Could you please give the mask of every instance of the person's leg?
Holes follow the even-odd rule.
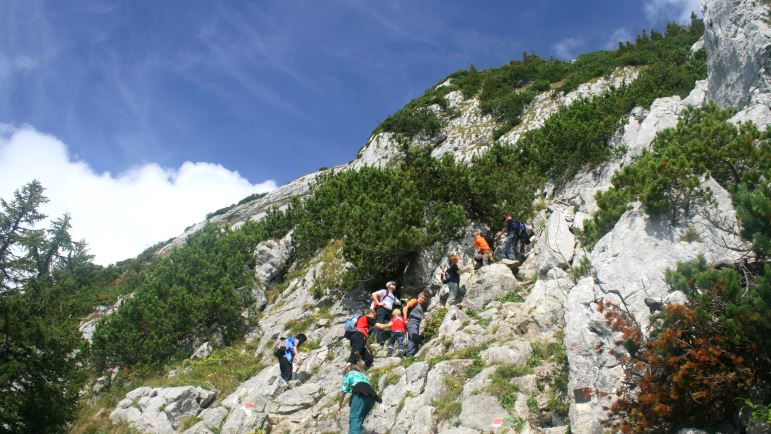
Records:
[[[376,313],[376,323],[383,324],[388,323],[390,318],[390,311],[382,306],[378,306]],[[376,330],[376,342],[382,345],[386,340],[387,335],[385,330]]]
[[[482,266],[486,266],[489,265],[489,253],[490,252],[486,251],[482,253],[482,259],[481,257]]]
[[[454,305],[457,301],[459,287],[457,282],[449,282],[448,284],[449,292],[447,300],[447,304],[450,305]]]
[[[373,408],[376,402],[377,401],[373,398],[371,397],[368,397],[364,398],[364,402],[365,401],[362,409],[361,418],[362,425],[370,412]]]
[[[361,351],[360,354],[361,357],[364,361],[367,368],[370,368],[374,362],[374,358],[366,346],[363,346]]]
[[[366,406],[366,401],[361,395],[354,393],[350,397],[349,418],[349,434],[360,434],[366,413],[365,414]]]
[[[365,346],[366,339],[361,332],[354,332],[350,338],[351,348],[351,352],[348,361],[351,365],[356,364]]]
[[[401,357],[405,355],[405,351],[404,342],[405,335],[404,332],[398,332],[394,335],[396,335],[396,341],[398,346],[397,355],[397,356]]]
[[[290,362],[282,355],[279,359],[279,363],[282,380],[283,379],[288,382],[292,380],[292,366]]]
[[[408,338],[407,352],[407,356],[410,357],[414,356],[417,352],[420,338],[419,333],[419,326],[415,325],[409,324],[407,328]]]
[[[389,340],[387,354],[389,357],[393,354],[394,346],[397,340],[397,337],[398,333],[392,332]]]
[[[513,234],[508,234],[506,238],[506,243],[505,243],[503,256],[508,259],[514,259],[514,255],[513,248],[516,236]]]

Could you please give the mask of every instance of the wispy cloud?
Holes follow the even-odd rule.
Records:
[[[553,44],[551,48],[552,54],[557,58],[565,60],[570,60],[575,58],[579,54],[579,50],[584,46],[584,42],[581,38],[570,37],[561,40]]]
[[[625,42],[632,41],[634,38],[632,34],[627,29],[623,28],[619,28],[614,31],[610,36],[607,41],[604,47],[605,49],[612,50],[617,49],[620,42]]]
[[[673,20],[682,23],[689,21],[692,12],[695,12],[698,16],[702,16],[700,5],[700,0],[645,0],[643,4],[643,10],[649,22],[654,23],[659,23]]]
[[[218,164],[202,162],[185,162],[177,168],[166,168],[154,163],[148,163],[115,175],[108,172],[98,173],[85,162],[72,157],[67,146],[55,137],[37,131],[30,126],[16,127],[0,124],[0,197],[7,198],[16,189],[35,178],[41,181],[50,200],[43,211],[53,218],[69,211],[73,218],[73,234],[76,239],[86,239],[98,263],[107,264],[136,255],[150,245],[181,233],[189,224],[203,219],[206,213],[235,202],[252,193],[266,192],[276,188],[275,182],[271,180],[253,184],[236,172],[227,169]]]

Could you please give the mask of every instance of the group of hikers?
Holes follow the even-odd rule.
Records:
[[[387,356],[410,357],[417,353],[421,341],[420,329],[432,293],[425,289],[415,297],[403,303],[395,294],[397,283],[389,280],[384,288],[371,293],[372,304],[360,313],[349,318],[344,322],[344,336],[350,343],[350,352],[345,369],[337,411],[340,412],[347,396],[350,395],[349,434],[360,433],[364,420],[376,403],[381,401],[365,373],[374,363],[373,347],[381,349],[387,346]],[[448,266],[440,275],[441,282],[448,285],[449,292],[445,306],[456,305],[465,292],[460,286],[460,275],[490,264],[496,259],[487,241],[478,230],[474,235],[474,246],[477,252],[474,258],[478,266],[461,268],[459,254],[448,255]],[[292,380],[293,364],[299,364],[298,348],[308,339],[303,333],[293,337],[280,338],[274,345],[274,354],[279,360],[281,376],[287,382]],[[529,235],[525,225],[515,220],[509,215],[504,215],[505,227],[493,237],[496,241],[505,234],[506,238],[502,255],[507,259],[517,260],[517,247],[529,243]],[[371,332],[375,334],[375,343],[368,346],[367,341]]]

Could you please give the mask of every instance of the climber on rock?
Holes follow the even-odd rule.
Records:
[[[387,324],[391,332],[387,353],[388,357],[393,356],[394,346],[398,347],[396,357],[403,357],[406,352],[404,346],[404,341],[406,330],[406,319],[402,316],[400,308],[393,309],[393,315],[389,323]]]
[[[505,232],[506,236],[506,242],[504,248],[503,256],[507,259],[517,261],[517,251],[518,243],[521,239],[523,241],[521,245],[522,247],[524,245],[527,235],[526,226],[522,223],[512,218],[512,216],[508,214],[504,216],[505,225],[503,229],[496,235],[495,240],[501,237]]]
[[[388,324],[380,324],[376,323],[375,314],[372,309],[365,309],[355,322],[355,329],[351,332],[346,332],[346,338],[348,338],[351,344],[351,352],[348,360],[349,366],[354,365],[360,360],[364,361],[366,367],[369,368],[375,360],[367,347],[366,342],[369,335],[370,328],[373,327],[379,330],[383,330],[388,328]]]
[[[390,281],[386,283],[386,288],[373,292],[372,295],[373,302],[371,308],[375,310],[376,318],[376,323],[381,324],[385,324],[389,322],[391,317],[391,313],[395,304],[400,306],[401,302],[394,293],[396,289],[396,281]],[[378,328],[376,335],[376,340],[378,344],[383,345],[387,338],[387,333],[384,329]]]
[[[475,269],[478,269],[489,264],[493,259],[493,252],[488,243],[486,239],[482,236],[480,231],[474,231],[474,247],[477,249],[477,253],[474,257],[475,263],[476,261]]]
[[[431,294],[424,289],[417,297],[408,301],[404,309],[404,316],[407,320],[407,324],[406,328],[408,339],[408,343],[406,356],[411,357],[417,353],[420,343],[420,325],[425,315]]]
[[[279,360],[279,365],[281,376],[286,382],[292,381],[293,369],[293,364],[299,364],[300,360],[298,356],[298,349],[302,343],[306,342],[307,338],[304,334],[300,334],[296,337],[281,337],[274,345],[274,354]]]
[[[370,384],[369,380],[364,372],[366,368],[364,361],[360,360],[355,364],[348,368],[344,375],[338,404],[337,413],[339,414],[341,410],[347,394],[350,394],[349,411],[349,434],[358,434],[362,432],[362,427],[365,419],[376,403],[382,401]]]
[[[449,291],[445,306],[447,308],[452,305],[455,305],[458,301],[465,293],[465,289],[460,286],[460,275],[472,271],[472,267],[466,267],[461,269],[458,265],[461,257],[457,254],[452,254],[448,256],[448,261],[449,265],[442,273],[441,279],[443,283],[448,285]]]

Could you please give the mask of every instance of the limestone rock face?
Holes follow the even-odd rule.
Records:
[[[503,409],[496,398],[490,395],[484,394],[470,396],[464,400],[460,417],[460,422],[466,427],[487,432],[491,427],[491,423],[495,418],[505,419],[509,414]]]
[[[194,360],[201,359],[208,357],[213,351],[213,346],[209,342],[205,342],[199,346],[193,353],[190,358]]]
[[[380,132],[371,137],[366,146],[362,149],[357,157],[348,167],[354,170],[357,170],[363,167],[369,167],[382,168],[401,155],[400,145],[396,140],[393,133],[387,132]]]
[[[291,248],[292,232],[290,231],[287,235],[280,240],[269,240],[259,243],[256,247],[253,254],[255,261],[255,280],[259,286],[264,287],[274,278],[280,273],[291,253]]]
[[[174,433],[181,422],[187,418],[198,415],[201,410],[211,404],[215,396],[215,392],[192,386],[181,386],[168,388],[159,388],[141,387],[129,392],[123,400],[119,402],[115,410],[109,415],[113,423],[126,422],[141,432],[166,434],[164,433]]]
[[[589,256],[597,277],[582,278],[568,294],[565,313],[565,339],[570,367],[569,390],[586,387],[612,392],[623,375],[618,359],[625,351],[614,344],[618,338],[609,328],[603,316],[596,309],[596,301],[602,298],[621,305],[625,303],[645,332],[651,312],[644,299],[664,300],[669,291],[662,278],[667,268],[673,268],[680,262],[693,260],[703,254],[709,263],[734,263],[740,259],[740,253],[722,246],[721,237],[729,237],[697,216],[679,227],[674,227],[664,218],[652,218],[637,208],[624,214],[614,228],[599,241]],[[571,424],[576,432],[602,432],[599,423],[604,414],[601,406],[609,404],[604,398],[593,396],[589,402],[573,404],[571,408]],[[723,213],[723,218],[736,222],[730,201],[717,187],[712,186],[718,205],[712,212]],[[689,225],[699,232],[699,241],[686,241],[682,235]],[[612,357],[607,350],[599,353],[595,349],[602,346],[616,355]],[[741,241],[728,239],[729,243]]]
[[[741,109],[749,105],[771,105],[771,26],[769,22],[771,8],[763,2],[752,0],[702,0],[705,26],[705,48],[707,55],[709,86],[708,99],[721,106]]]
[[[541,246],[538,269],[540,273],[544,273],[552,268],[567,268],[571,262],[575,251],[575,238],[571,231],[569,226],[566,221],[566,214],[561,208],[555,208],[552,213],[547,222],[543,237],[544,242]]]
[[[516,279],[510,268],[502,264],[495,263],[481,268],[472,275],[465,284],[466,290],[466,294],[463,300],[464,306],[468,308],[478,310],[492,301],[509,293],[517,290],[519,283]]]
[[[90,315],[79,325],[79,329],[84,339],[90,343],[91,341],[97,325],[103,318],[112,314],[117,310],[124,301],[132,297],[133,293],[128,295],[119,296],[115,304],[111,306],[105,305],[97,307],[94,312]]]

